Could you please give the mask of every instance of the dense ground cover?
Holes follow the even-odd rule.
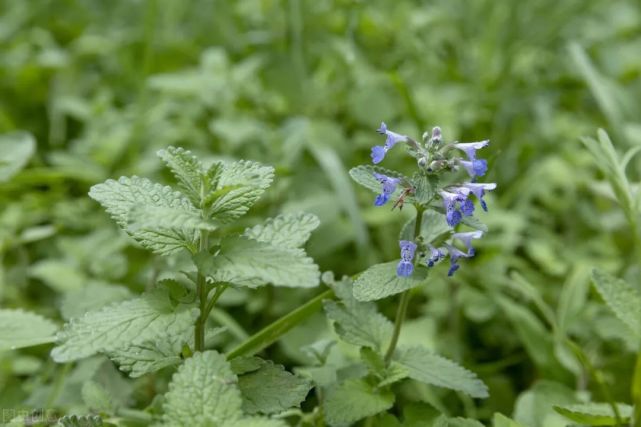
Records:
[[[635,156],[641,146],[641,8],[635,1],[541,0],[535,2],[439,0],[427,3],[415,1],[124,1],[104,2],[3,0],[0,4],[0,400],[3,422],[54,424],[61,415],[97,415],[114,425],[336,425],[405,426],[444,425],[547,426],[627,424],[641,401],[641,375],[634,371],[641,333],[641,191],[641,156]],[[385,141],[376,131],[382,121],[395,131],[420,141],[422,133],[440,125],[444,141],[492,141],[482,152],[490,168],[482,180],[498,184],[486,197],[490,212],[476,211],[489,230],[453,277],[439,264],[413,289],[397,346],[426,349],[453,362],[420,359],[444,375],[408,373],[383,359],[401,298],[397,294],[363,303],[350,290],[361,273],[378,264],[399,261],[399,233],[415,214],[411,200],[402,211],[373,205],[375,194],[353,181],[348,171],[359,165],[371,165],[370,148]],[[107,213],[113,188],[94,186],[122,176],[138,176],[182,190],[188,204],[212,215],[203,222],[185,212],[128,209],[119,217],[109,212],[135,239],[123,232]],[[224,245],[239,248],[230,259],[243,266],[244,254],[272,254],[267,268],[249,277],[226,264],[195,263],[221,292],[205,323],[205,342],[180,340],[206,307],[194,303],[199,286],[190,254]],[[134,363],[126,345],[114,338],[104,312],[117,321],[144,310],[150,316],[164,321],[148,328],[127,324],[128,345],[140,345],[148,363]],[[188,227],[194,247],[181,252],[155,246],[136,233],[162,221],[162,230]],[[261,244],[250,248],[224,240],[278,216],[290,227],[286,244],[256,227],[252,236]],[[411,175],[417,162],[400,147],[389,151],[382,166]],[[173,146],[190,150],[203,166],[176,167],[183,157]],[[206,192],[191,192],[187,175],[209,183]],[[69,321],[85,326],[90,312],[87,337],[62,326]],[[248,212],[219,201],[240,194]],[[373,332],[353,333],[361,324],[381,326]],[[205,378],[222,378],[215,389]],[[399,362],[417,355],[405,350]],[[146,183],[140,194],[155,195]],[[211,164],[227,165],[209,174]],[[217,422],[222,415],[238,424]],[[137,333],[149,341],[134,343]]]

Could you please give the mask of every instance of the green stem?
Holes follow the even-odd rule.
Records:
[[[199,302],[200,314],[195,324],[195,351],[204,351],[205,337],[205,327],[208,313],[207,308],[207,295],[208,295],[205,276],[198,270],[197,277],[197,289],[196,291]],[[206,251],[208,246],[208,232],[204,230],[200,230],[199,251],[202,252]]]
[[[277,320],[250,337],[226,355],[229,360],[242,356],[250,356],[256,354],[276,341],[283,335],[304,320],[308,318],[315,313],[321,308],[323,300],[335,298],[333,291],[331,289],[322,293],[298,308]]]
[[[217,285],[216,291],[212,297],[207,304],[203,312],[205,321],[208,318],[209,314],[213,308],[215,304],[223,293],[228,287],[228,284],[224,283],[222,283]]]
[[[388,348],[385,355],[385,362],[387,366],[390,363],[398,342],[403,321],[406,315],[408,304],[409,306],[410,294],[410,289],[402,292],[395,319],[393,334]]]
[[[386,366],[390,363],[397,345],[402,325],[404,321],[409,303],[411,289],[408,289],[401,294],[400,300],[396,315],[392,337],[384,358]],[[416,214],[414,231],[413,235],[415,241],[420,234],[422,223],[424,208],[416,204]]]
[[[566,338],[566,342],[577,358],[595,381],[599,387],[602,395],[612,409],[616,422],[616,426],[624,426],[623,421],[618,407],[611,394],[608,386],[603,377],[601,371],[594,367],[585,353],[584,353],[582,348],[576,343],[569,338]]]

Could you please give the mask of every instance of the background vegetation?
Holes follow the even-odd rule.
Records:
[[[417,137],[438,124],[447,140],[474,141],[489,138],[490,173],[487,181],[499,184],[482,219],[491,229],[477,250],[478,255],[451,279],[444,268],[434,270],[413,300],[401,342],[420,343],[472,369],[488,384],[491,396],[483,401],[424,388],[406,391],[407,401],[424,401],[453,416],[465,416],[486,422],[498,411],[530,427],[567,425],[551,406],[585,400],[606,401],[603,391],[566,342],[571,337],[600,375],[616,401],[628,402],[638,339],[605,305],[590,284],[594,266],[624,278],[633,286],[641,286],[638,238],[607,181],[606,160],[581,143],[581,137],[596,137],[597,128],[605,128],[619,154],[641,145],[641,6],[635,1],[578,0],[517,2],[508,0],[362,1],[353,0],[129,1],[38,1],[4,0],[0,2],[0,134],[28,131],[38,143],[34,153],[24,153],[25,168],[11,171],[2,161],[13,161],[0,141],[0,300],[2,308],[23,308],[61,322],[87,310],[137,294],[176,266],[141,249],[117,229],[97,203],[87,197],[88,187],[112,177],[137,175],[172,183],[154,153],[170,144],[186,147],[203,159],[249,159],[276,166],[275,185],[238,225],[239,229],[281,212],[308,211],[322,220],[306,249],[323,270],[338,276],[358,274],[372,264],[398,257],[398,232],[411,212],[399,214],[372,206],[372,195],[350,182],[348,168],[369,161],[369,148],[381,141],[374,131],[382,120],[396,131]],[[50,344],[21,350],[0,349],[0,408],[58,408],[63,412],[87,413],[89,409],[79,390],[91,378],[136,409],[151,408],[166,389],[170,371],[131,381],[102,358],[74,365],[57,365],[49,358]],[[313,297],[318,291],[264,287],[255,292],[227,291],[212,316],[227,329],[215,344],[223,351]],[[333,333],[321,311],[262,354],[292,370],[312,363],[300,348]],[[391,152],[386,166],[400,170],[414,165],[398,152]],[[641,157],[632,157],[626,170],[632,183],[641,179]],[[378,306],[391,319],[397,300],[389,298]]]

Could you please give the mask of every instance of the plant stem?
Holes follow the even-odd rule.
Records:
[[[406,313],[410,298],[410,290],[408,289],[401,294],[400,301],[398,306],[396,315],[395,320],[393,334],[390,343],[385,355],[385,362],[387,366],[389,364],[396,348],[400,334],[401,329]]]
[[[205,276],[198,270],[197,277],[197,295],[199,302],[200,314],[195,324],[195,335],[194,339],[195,343],[195,351],[204,351],[205,337],[205,327],[209,311],[207,311],[207,295],[208,295]],[[208,246],[208,232],[201,229],[199,243],[199,251],[202,252],[206,251]]]
[[[602,395],[612,410],[616,421],[616,426],[623,426],[623,420],[617,405],[613,398],[609,388],[603,377],[601,371],[593,366],[588,357],[580,346],[569,338],[566,338],[566,342],[579,361],[593,378],[601,390]]]
[[[223,283],[218,284],[218,285],[214,294],[207,304],[203,312],[204,316],[202,316],[206,319],[216,303],[222,294],[227,288],[229,284]]]
[[[405,318],[410,298],[410,293],[411,289],[406,289],[401,295],[395,319],[393,334],[388,348],[385,354],[385,364],[389,365],[397,345],[402,325]],[[415,240],[420,234],[422,223],[424,208],[416,204],[416,214],[414,231],[413,235]]]
[[[331,289],[320,294],[300,307],[296,309],[267,326],[227,353],[227,359],[230,360],[240,356],[250,356],[257,353],[273,343],[295,326],[312,315],[321,308],[323,299],[332,299],[336,297]]]

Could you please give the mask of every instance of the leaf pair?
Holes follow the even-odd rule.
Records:
[[[176,177],[181,191],[175,191],[170,187],[161,185],[140,177],[121,177],[118,181],[110,180],[92,187],[89,195],[101,204],[118,224],[144,247],[162,255],[167,255],[186,248],[194,254],[198,230],[213,230],[244,215],[270,185],[273,178],[273,168],[244,160],[228,163],[217,162],[207,169],[194,155],[181,148],[170,147],[158,153]]]

